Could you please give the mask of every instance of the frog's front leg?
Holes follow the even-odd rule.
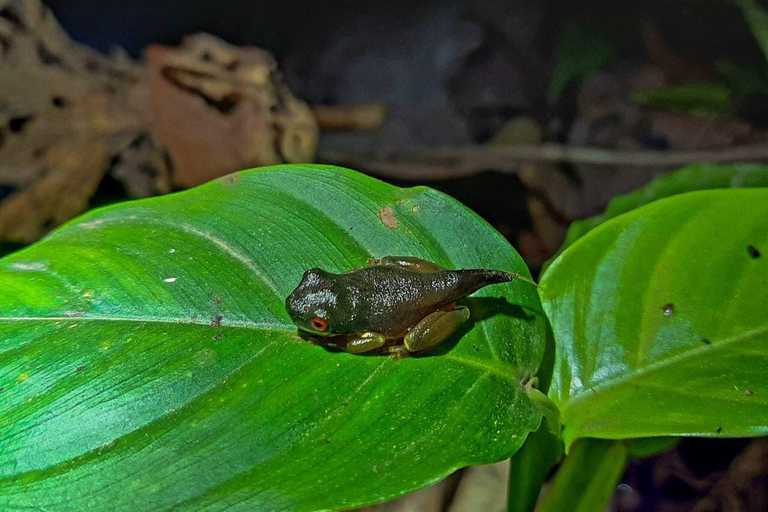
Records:
[[[444,270],[444,268],[430,261],[415,257],[399,256],[387,256],[380,259],[367,259],[367,266],[382,265],[395,266],[410,270],[422,272],[432,272]]]
[[[343,348],[346,352],[357,354],[371,351],[379,348],[385,345],[386,341],[384,334],[375,332],[364,332],[348,336],[346,344]]]
[[[447,311],[441,310],[431,313],[414,326],[404,337],[404,347],[409,352],[421,351],[432,347],[443,341],[456,331],[459,327],[469,319],[470,315],[469,308],[462,306],[458,306],[455,308]]]

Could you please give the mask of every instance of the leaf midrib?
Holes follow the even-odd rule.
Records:
[[[61,322],[63,321],[76,323],[84,321],[115,322],[131,322],[147,324],[152,323],[174,325],[187,325],[210,326],[210,320],[203,322],[189,321],[189,319],[152,317],[119,317],[97,316],[50,316],[31,317],[0,317],[0,322],[13,321],[56,321]],[[257,323],[241,321],[231,321],[223,322],[216,327],[231,327],[262,331],[291,332],[295,331],[294,327],[287,324],[279,324]]]
[[[56,317],[0,317],[0,322],[13,321],[45,321],[78,323],[84,321],[111,322],[132,322],[146,324],[150,323],[168,325],[189,325],[211,327],[209,321],[203,322],[192,322],[188,320],[154,317],[112,317],[90,316],[85,317],[63,316]],[[513,383],[517,382],[515,370],[511,365],[505,364],[497,358],[492,359],[503,364],[488,364],[481,360],[473,358],[462,357],[458,355],[446,354],[437,357],[443,357],[457,362],[463,365],[483,370],[488,374],[493,374]],[[223,323],[217,328],[239,328],[257,331],[277,332],[286,334],[295,332],[295,327],[287,324],[259,324],[248,322],[233,322]]]

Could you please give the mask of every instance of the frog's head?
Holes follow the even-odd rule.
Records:
[[[299,285],[286,299],[286,309],[293,322],[302,330],[318,336],[330,336],[340,334],[341,320],[345,315],[344,301],[335,283],[335,275],[316,268],[313,268],[305,272]]]

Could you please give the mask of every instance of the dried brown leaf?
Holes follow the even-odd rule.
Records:
[[[313,116],[307,105],[296,99],[282,83],[277,73],[276,64],[270,53],[251,47],[235,47],[206,34],[186,37],[180,47],[172,48],[155,45],[149,47],[146,53],[149,63],[148,80],[155,130],[160,141],[167,149],[175,165],[174,180],[178,186],[189,187],[243,168],[287,162],[304,162],[313,160],[319,132]]]

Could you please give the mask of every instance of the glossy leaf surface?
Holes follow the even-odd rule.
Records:
[[[644,186],[632,192],[614,197],[610,202],[603,214],[574,222],[570,225],[560,253],[591,230],[608,220],[656,200],[688,192],[711,189],[768,187],[768,165],[748,163],[727,165],[707,164],[693,164],[668,174],[657,177]]]
[[[540,293],[555,335],[557,350],[550,396],[560,406],[566,443],[584,436],[615,439],[671,435],[752,436],[768,434],[768,249],[768,188],[701,191],[661,200],[604,223],[570,246],[548,269],[541,281]]]
[[[284,166],[240,173],[183,193],[101,209],[67,224],[40,243],[0,260],[0,509],[4,511],[243,511],[343,509],[387,499],[433,482],[465,464],[496,462],[510,456],[540,421],[540,407],[528,398],[520,381],[534,374],[542,356],[544,323],[536,288],[519,281],[487,288],[466,301],[473,314],[465,329],[429,356],[403,359],[332,352],[299,339],[284,309],[284,300],[310,266],[338,272],[364,265],[367,258],[394,254],[422,256],[448,267],[493,267],[529,275],[524,263],[502,236],[457,202],[429,188],[399,189],[344,169],[315,166]]]

